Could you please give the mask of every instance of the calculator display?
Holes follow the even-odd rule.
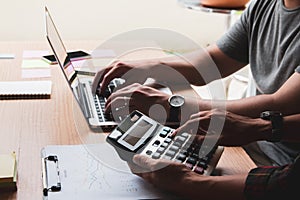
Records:
[[[125,141],[131,145],[134,146],[139,140],[143,138],[143,137],[146,133],[153,125],[148,122],[144,120],[140,120],[136,125],[134,129],[130,129],[132,130],[123,138],[123,141]]]
[[[128,149],[132,151],[135,151],[143,146],[147,140],[149,140],[154,132],[158,124],[158,123],[151,119],[145,116],[138,112],[134,112],[118,126],[117,131],[112,132],[117,135],[120,133],[121,135],[115,139],[119,144]]]
[[[135,113],[131,115],[126,118],[117,128],[120,132],[124,134],[125,133],[139,120],[142,115],[139,113]]]

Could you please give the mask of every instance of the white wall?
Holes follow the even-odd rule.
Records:
[[[153,27],[166,28],[184,34],[202,45],[213,42],[224,32],[226,16],[221,14],[205,13],[182,8],[177,2],[177,0],[86,0],[82,1],[70,0],[1,0],[0,15],[1,29],[0,36],[0,40],[45,40],[44,21],[44,6],[47,5],[64,40],[76,40],[80,39],[87,40],[100,40],[109,38],[116,34],[126,31],[144,27]]]

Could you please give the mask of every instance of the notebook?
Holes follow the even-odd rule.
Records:
[[[12,99],[46,99],[50,98],[51,94],[52,82],[50,81],[1,81],[0,84],[0,98],[1,100]]]

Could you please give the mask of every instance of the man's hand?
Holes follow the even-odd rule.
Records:
[[[144,83],[147,78],[148,78],[149,74],[149,70],[154,64],[154,62],[146,61],[126,61],[128,62],[115,61],[107,67],[97,72],[93,81],[92,88],[92,92],[95,94],[100,85],[100,94],[104,94],[105,90],[111,81],[116,78],[121,78],[125,80],[126,82],[121,86],[123,87],[127,86],[133,83]]]
[[[228,146],[239,146],[244,145],[249,143],[267,138],[268,131],[271,131],[271,126],[270,122],[263,120],[259,118],[256,119],[243,116],[228,112],[217,110],[212,110],[210,111],[203,111],[193,115],[190,118],[184,125],[180,127],[175,131],[173,135],[179,134],[183,132],[188,132],[193,134],[197,134],[197,140],[204,140],[204,139],[216,141],[219,145]]]
[[[170,107],[169,109],[168,99],[170,95],[169,95],[154,88],[136,83],[131,85],[130,85],[120,89],[111,94],[106,103],[106,112],[111,114],[116,117],[122,117],[126,116],[134,110],[138,110],[143,113],[158,121],[167,120]]]
[[[181,193],[185,190],[186,184],[188,179],[194,176],[201,176],[191,171],[187,166],[167,160],[160,159],[156,160],[149,157],[137,154],[133,158],[133,162],[130,166],[131,171],[135,174],[143,178],[148,182],[161,189],[169,191],[173,193]]]

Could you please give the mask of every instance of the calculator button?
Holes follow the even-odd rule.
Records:
[[[157,147],[160,143],[159,139],[158,141],[157,139],[153,144],[153,146]]]
[[[116,140],[122,136],[122,133],[120,131],[116,130],[114,130],[108,137]]]
[[[181,154],[177,154],[179,155],[175,158],[181,161],[182,162],[184,162],[186,158],[186,155],[179,153]]]
[[[188,151],[186,150],[182,150],[180,153],[186,156],[188,155]]]
[[[176,152],[171,150],[168,150],[166,153],[166,155],[172,157],[173,158],[175,156]]]
[[[152,153],[152,151],[151,150],[147,150],[146,153],[147,155],[151,155]]]
[[[162,154],[160,154],[156,152],[156,154],[155,152],[152,156],[153,159],[159,159],[161,155]]]
[[[195,158],[189,157],[186,162],[191,164],[194,165],[196,164],[197,160]]]
[[[207,163],[206,163],[202,161],[201,161],[196,165],[198,166],[204,168],[202,169],[207,169],[208,166]]]
[[[204,169],[201,167],[197,166],[196,168],[195,166],[194,172],[198,173],[199,174],[203,174],[204,173]]]
[[[169,143],[173,140],[170,138],[166,138],[164,141],[164,142]]]
[[[194,168],[192,167],[194,166],[189,163],[185,163],[186,166],[191,169]]]
[[[173,144],[174,145],[180,147],[182,146],[182,143],[178,142],[175,141]]]
[[[171,160],[173,158],[171,156],[165,155],[161,158],[168,160]]]
[[[161,143],[161,147],[165,147],[164,148],[168,147],[169,144],[165,142],[162,144]]]
[[[169,150],[171,150],[177,152],[179,149],[179,147],[177,146],[171,146]]]
[[[189,134],[185,132],[181,134],[181,136],[186,138],[190,135]]]
[[[159,147],[157,150],[158,153],[162,154],[165,150],[165,148],[163,147]]]
[[[169,132],[170,134],[171,129],[167,128],[162,129],[168,134]]]
[[[168,133],[164,131],[163,131],[161,132],[160,132],[159,136],[165,138],[166,137]]]
[[[184,143],[186,140],[186,138],[181,136],[178,136],[175,141],[182,143]]]
[[[200,159],[199,155],[196,153],[192,153],[190,156],[193,158],[198,159]]]

